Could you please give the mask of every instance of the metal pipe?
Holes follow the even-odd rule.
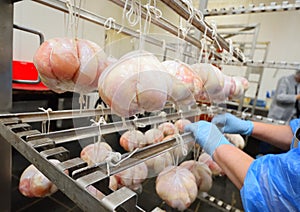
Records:
[[[203,23],[194,18],[194,19],[191,20],[192,25],[202,32],[205,32],[207,28],[207,33],[206,33],[209,38],[213,40],[216,40],[219,45],[224,49],[229,52],[229,45],[217,32],[216,35],[213,35],[213,30],[204,20]],[[189,19],[190,15],[185,4],[178,0],[162,0],[164,3],[176,12],[182,17],[186,19]],[[233,56],[237,58],[239,61],[244,62],[244,58],[242,54],[239,52],[235,50],[233,52]]]
[[[130,120],[115,122],[103,125],[101,125],[101,135],[110,134],[110,133],[119,132],[129,129],[133,127],[137,127],[143,125],[145,126],[160,123],[166,121],[179,119],[183,117],[191,117],[196,116],[201,114],[201,111],[197,109],[191,110],[187,112],[166,114],[166,116],[153,116],[137,119],[139,120]],[[78,128],[59,131],[47,133],[33,135],[29,135],[25,138],[28,142],[33,140],[45,138],[49,138],[54,140],[56,144],[78,140],[92,137],[100,135],[99,126],[87,126]]]
[[[105,18],[90,12],[83,9],[82,9],[77,8],[76,11],[80,11],[79,14],[80,18],[99,25],[104,26],[105,23],[107,19]],[[65,2],[64,2],[60,0],[32,0],[34,1],[41,4],[45,5],[63,12],[67,13],[69,12]],[[112,29],[116,30],[117,31],[121,30],[121,32],[125,34],[133,37],[140,38],[140,33],[137,32],[126,27],[124,27],[119,24],[116,23],[112,25]],[[159,26],[177,36],[178,32],[178,31],[176,27],[167,22],[162,23],[157,20],[156,21],[153,17],[152,21]],[[164,42],[152,37],[148,36],[144,36],[145,41],[157,46],[164,46]],[[185,40],[191,43],[196,46],[196,47],[201,48],[201,43],[196,39],[189,36],[186,36]],[[166,48],[175,52],[177,51],[177,49],[166,44]],[[118,3],[118,5],[124,5],[125,4],[119,1],[113,1],[114,3]]]

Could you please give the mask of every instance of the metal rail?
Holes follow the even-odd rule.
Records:
[[[25,122],[29,122],[27,123],[34,122],[47,121],[65,119],[81,118],[93,116],[98,116],[111,114],[111,110],[108,108],[104,108],[102,109],[86,109],[82,110],[78,109],[74,110],[62,110],[58,111],[38,112],[17,113],[11,114],[0,114],[0,119],[9,121],[10,120],[14,120],[14,119],[24,123]]]
[[[55,140],[56,144],[78,140],[92,137],[102,135],[108,134],[116,132],[122,132],[122,131],[143,126],[151,125],[161,123],[167,121],[183,118],[196,116],[201,114],[201,110],[191,110],[191,111],[179,113],[172,113],[165,116],[157,115],[159,116],[153,116],[137,119],[139,120],[128,120],[122,121],[101,125],[101,133],[99,130],[99,126],[90,126],[71,129],[46,133],[39,134],[33,135],[28,135],[25,140],[29,141],[38,139],[49,138]]]
[[[204,12],[204,16],[210,16],[231,15],[247,14],[258,13],[272,12],[285,11],[290,11],[299,10],[300,8],[300,1],[296,0],[294,5],[292,4],[287,1],[283,1],[282,4],[278,4],[275,2],[271,2],[270,5],[266,5],[262,3],[257,6],[253,4],[251,4],[247,7],[243,6],[227,8],[215,9],[208,10],[207,8]]]
[[[280,62],[268,61],[254,61],[250,60],[243,63],[242,64],[238,62],[232,61],[225,62],[217,60],[209,60],[210,63],[221,65],[229,65],[240,66],[253,67],[268,68],[281,69],[296,70],[300,70],[300,63],[298,62],[288,62],[284,61]]]
[[[77,8],[76,11],[79,11],[79,14],[80,18],[99,25],[104,26],[107,20],[108,19],[103,17],[82,9]],[[32,0],[34,1],[41,4],[45,5],[63,12],[67,13],[69,12],[67,7],[64,1],[58,0]],[[161,18],[157,20],[153,18],[151,19],[153,23],[177,36],[178,35],[178,31],[177,27],[166,21],[161,21],[166,19]],[[136,38],[140,38],[140,33],[136,31],[135,31],[116,23],[115,23],[113,24],[112,24],[111,28],[117,31],[120,31],[126,35],[128,35]],[[177,49],[167,44],[165,45],[164,41],[159,40],[153,37],[144,35],[143,39],[147,42],[160,47],[165,46],[166,48],[175,52],[177,51]],[[199,48],[201,48],[201,43],[196,39],[192,37],[186,35],[185,40],[188,42]],[[118,3],[119,6],[123,5],[124,7],[124,3],[120,1],[113,1],[114,3]],[[183,53],[187,56],[191,56],[191,55],[187,53]],[[145,18],[145,12],[143,12],[144,16]]]
[[[203,21],[203,23],[198,20],[194,18],[191,22],[193,26],[194,26],[203,33],[207,30],[206,34],[210,39],[215,40],[216,40],[219,45],[224,49],[229,52],[230,50],[229,44],[226,42],[224,38],[217,33],[216,34],[215,36],[213,33],[213,29],[208,24]],[[182,17],[186,19],[189,19],[190,15],[187,9],[187,7],[182,1],[176,0],[162,0],[166,5],[172,9]],[[243,54],[235,50],[233,52],[233,56],[239,60],[240,62],[244,62],[244,58]]]
[[[14,147],[19,152],[30,162],[34,165],[77,205],[85,211],[92,211],[96,208],[102,211],[145,211],[137,205],[137,194],[125,187],[114,192],[108,189],[108,180],[109,176],[134,166],[147,160],[178,147],[180,144],[175,137],[165,141],[139,149],[127,159],[128,153],[121,155],[124,160],[117,166],[112,166],[108,174],[105,162],[97,164],[93,166],[89,166],[78,157],[70,158],[70,151],[64,147],[63,142],[80,139],[89,137],[99,135],[98,126],[92,127],[71,129],[66,131],[60,131],[47,134],[42,134],[37,130],[31,129],[30,125],[21,121],[28,120],[33,121],[32,118],[26,119],[26,113],[12,115],[8,114],[0,117],[0,137]],[[241,118],[276,123],[272,120],[237,111],[215,106],[200,105],[199,108],[187,112],[168,114],[164,116],[159,115],[146,118],[141,118],[137,120],[128,120],[125,122],[117,122],[101,126],[101,133],[110,133],[119,131],[134,126],[142,124],[152,124],[184,117],[197,116],[201,113],[211,113],[215,114],[225,112],[229,112]],[[100,200],[87,191],[86,187],[90,185],[95,185],[106,196]],[[186,133],[181,135],[185,144],[195,141],[191,133]],[[48,159],[55,158],[62,162],[57,166],[53,165]],[[56,111],[61,117],[66,118],[65,111],[62,112]],[[28,113],[28,117],[32,117],[33,113]],[[38,116],[37,116],[37,120],[45,120]],[[90,116],[90,110],[85,115]],[[69,173],[64,172],[67,169]]]

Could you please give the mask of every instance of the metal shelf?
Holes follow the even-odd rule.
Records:
[[[295,70],[300,70],[300,63],[298,62],[289,62],[281,61],[283,62],[265,61],[252,61],[252,60],[242,63],[234,61],[222,62],[224,61],[216,60],[209,60],[209,62],[215,64],[220,65],[224,65],[243,66],[249,67],[266,68],[282,69]]]
[[[212,9],[210,10],[206,9],[204,12],[204,16],[211,16],[232,15],[247,14],[258,13],[273,12],[284,11],[288,11],[299,10],[300,8],[300,1],[296,0],[298,1],[295,1],[295,4],[291,4],[287,1],[283,1],[280,5],[275,2],[271,2],[270,5],[266,5],[262,3],[257,6],[253,4],[251,4],[247,7],[243,6],[227,8],[216,9]]]

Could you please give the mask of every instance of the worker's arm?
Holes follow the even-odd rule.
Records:
[[[251,163],[252,163],[254,159],[239,149],[234,146],[230,145],[222,145],[217,148],[216,149],[213,155],[213,158],[222,169],[224,172],[235,185],[238,189],[241,189],[244,183],[244,180]]]
[[[291,142],[293,138],[293,133],[290,126],[288,125],[275,125],[258,122],[253,122],[254,127],[251,136],[252,136],[258,139],[266,142],[284,150],[288,150],[290,148]]]
[[[276,125],[258,122],[253,122],[249,120],[242,120],[229,113],[218,115],[213,118],[212,122],[218,126],[223,133],[229,133],[246,135],[250,135],[260,140],[262,140],[284,150],[288,150],[292,141],[293,133],[291,127],[287,125]]]
[[[192,132],[194,136],[197,143],[215,160],[225,173],[236,186],[240,189],[243,185],[244,180],[249,167],[253,160],[252,158],[242,151],[230,143],[214,124],[204,121],[198,121],[200,122],[193,123],[185,127],[185,131]]]

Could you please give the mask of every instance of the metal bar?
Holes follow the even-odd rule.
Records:
[[[72,173],[72,177],[78,181],[82,182],[83,180],[85,184],[89,183],[85,180],[87,178],[85,173],[89,173],[91,175],[98,171],[107,175],[109,174],[111,176],[137,165],[150,159],[175,149],[176,148],[181,147],[181,143],[178,142],[177,138],[180,136],[186,145],[187,144],[195,141],[193,136],[190,132],[176,136],[164,141],[141,148],[137,149],[133,154],[129,152],[122,155],[121,163],[116,166],[111,166],[108,174],[106,161],[90,166],[86,167],[76,170]],[[91,182],[96,183],[93,178]],[[132,155],[128,158],[129,153]],[[99,181],[103,179],[104,178],[99,178]],[[126,158],[126,160],[122,160],[122,159]]]
[[[107,19],[105,18],[90,12],[83,9],[79,9],[75,11],[80,11],[79,14],[80,18],[102,26],[104,26],[105,23]],[[39,3],[53,8],[63,12],[67,13],[69,12],[67,7],[64,1],[58,0],[32,0]],[[124,27],[116,23],[114,23],[111,28],[117,31],[121,30],[121,32],[127,35],[138,38],[140,37],[140,33],[137,32],[126,27]],[[177,27],[166,22],[161,22],[153,18],[152,17],[152,22],[156,24],[166,30],[177,36],[178,35],[178,31]],[[164,42],[152,37],[148,36],[144,36],[145,41],[146,41],[157,46],[164,46]],[[196,47],[201,48],[201,43],[196,39],[189,36],[186,36],[185,40],[191,43],[196,46]],[[176,52],[178,50],[168,45],[165,47],[169,49]],[[125,3],[115,0],[114,3],[116,3],[121,6],[122,5],[124,6]],[[142,16],[145,16],[145,12],[144,15]],[[158,20],[162,20],[162,17],[161,19]]]
[[[81,118],[85,117],[94,116],[104,115],[111,114],[111,110],[109,108],[105,108],[103,109],[99,109],[69,110],[54,111],[44,112],[34,112],[7,114],[0,114],[0,119],[5,119],[9,121],[14,118],[14,119],[19,121],[22,122],[42,122],[42,121],[66,119]]]
[[[213,40],[216,40],[219,45],[224,49],[229,52],[229,45],[225,40],[225,39],[221,37],[217,32],[216,35],[213,35],[213,31],[211,27],[206,23],[203,20],[203,23],[194,18],[191,22],[196,28],[202,32],[205,32],[207,28],[207,32],[206,33],[209,38]],[[190,15],[185,4],[178,0],[162,0],[164,3],[176,12],[182,17],[186,19],[187,19],[191,16]],[[233,56],[237,58],[239,61],[244,62],[244,56],[239,52],[235,50],[233,52]]]
[[[178,31],[178,27],[169,22],[165,19],[162,17],[158,19],[154,18],[150,19],[152,23],[169,32],[176,36],[180,36]],[[199,48],[201,48],[201,44],[197,39],[192,37],[188,35],[183,37],[181,34],[181,38],[185,40],[190,43]],[[124,8],[125,4],[126,3],[120,0],[109,0],[111,1],[123,8]],[[147,16],[147,12],[142,8],[141,14],[142,12],[142,18],[146,18]],[[129,5],[128,7],[125,9],[129,9]]]
[[[205,10],[204,15],[205,16],[210,16],[229,15],[234,15],[256,13],[286,11],[290,11],[299,10],[300,8],[300,0],[295,0],[295,4],[291,4],[287,1],[283,1],[282,4],[278,4],[275,2],[271,2],[270,5],[260,4],[257,7],[253,4],[251,4],[247,7],[242,6],[238,7],[225,8],[217,9]]]
[[[172,113],[165,116],[156,116],[141,118],[137,120],[130,120],[122,121],[101,125],[101,135],[110,134],[110,133],[119,132],[135,127],[143,125],[150,125],[159,123],[170,120],[174,120],[185,117],[190,117],[202,114],[200,110],[191,110],[191,111],[179,113]],[[88,127],[83,127],[47,133],[33,135],[27,136],[27,141],[35,140],[36,139],[49,138],[54,140],[56,144],[78,140],[92,137],[100,135],[99,126],[86,126]]]
[[[82,209],[85,211],[92,211],[96,209],[102,211],[108,211],[96,198],[89,194],[90,193],[78,184],[71,178],[62,171],[61,171],[55,166],[40,154],[34,149],[28,146],[26,142],[11,131],[7,129],[7,128],[4,124],[0,122],[0,128],[1,136],[7,141],[30,162],[36,166],[47,178],[51,181],[72,200]],[[1,201],[5,199],[9,202],[6,196],[10,199],[10,195],[7,193],[1,200]],[[3,205],[0,206],[3,207]]]
[[[233,61],[230,61],[225,63],[221,61],[215,60],[209,60],[209,62],[214,63],[220,65],[231,65],[240,66],[257,67],[272,68],[277,69],[281,69],[296,70],[300,70],[300,63],[298,62],[289,62],[281,61],[283,62],[265,61],[251,61],[251,60],[241,64],[241,63]]]
[[[0,100],[0,113],[6,113],[10,111],[12,106],[12,71],[13,49],[13,5],[11,1],[5,0],[0,0]],[[12,164],[12,157],[11,146],[6,142],[2,136],[0,136],[0,168],[1,166],[0,175],[0,193],[1,197],[0,204],[0,211],[10,212],[11,207],[11,186]]]

